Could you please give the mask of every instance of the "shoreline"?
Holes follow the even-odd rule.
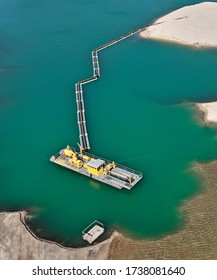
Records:
[[[195,163],[192,170],[203,177],[204,188],[194,196],[183,202],[180,211],[186,217],[186,223],[181,229],[174,233],[169,234],[162,238],[151,240],[136,240],[128,238],[115,231],[110,238],[95,245],[81,248],[73,248],[65,247],[54,241],[45,240],[37,237],[30,229],[25,221],[25,215],[27,215],[27,211],[6,212],[0,212],[0,224],[1,228],[0,235],[0,260],[37,259],[45,260],[52,259],[90,260],[123,259],[217,259],[217,222],[214,221],[217,214],[217,209],[214,204],[217,198],[217,175],[215,175],[217,166],[217,160],[204,164]],[[217,47],[217,41],[216,45],[200,44],[195,39],[189,43],[169,37],[165,38],[156,37],[151,31],[155,32],[159,27],[162,31],[163,22],[159,22],[162,18],[158,20],[146,30],[146,39],[162,40],[197,47]],[[203,115],[203,122],[206,124],[217,124],[217,102],[211,102],[209,103],[193,103]],[[183,15],[177,18],[173,18],[171,22],[182,22],[190,18]],[[207,7],[211,2],[201,3]],[[185,11],[185,7],[179,10]],[[208,224],[211,218],[211,225]],[[200,4],[194,6],[202,5]]]
[[[162,237],[154,239],[132,239],[116,231],[115,230],[110,238],[97,244],[81,248],[75,248],[65,247],[54,241],[45,240],[37,237],[28,227],[25,221],[25,217],[28,211],[4,212],[0,212],[0,223],[1,227],[0,236],[1,241],[0,248],[0,260],[84,260],[95,260],[154,259],[217,259],[217,222],[216,218],[217,212],[216,202],[217,196],[217,175],[215,171],[217,167],[217,160],[206,163],[194,163],[190,170],[202,178],[202,188],[196,194],[182,202],[179,212],[185,219],[184,225],[174,233],[170,233]]]
[[[199,192],[190,198],[184,201],[179,211],[185,218],[185,225],[178,231],[164,236],[164,237],[151,240],[140,240],[130,239],[122,235],[117,236],[112,242],[109,255],[109,259],[122,260],[140,259],[161,260],[216,260],[217,256],[217,222],[216,218],[217,212],[216,202],[217,196],[217,176],[216,172],[217,164],[217,160],[207,163],[193,163],[192,171],[199,175],[202,179],[203,185]]]
[[[186,6],[170,13],[158,19],[154,22],[145,30],[140,33],[141,38],[163,41],[185,45],[194,47],[209,48],[217,48],[217,2],[203,2],[198,4]]]
[[[25,211],[7,212],[0,212],[0,223],[1,227],[0,236],[1,241],[0,246],[0,260],[31,260],[35,259],[47,260],[52,259],[63,260],[67,259],[76,260],[74,259],[83,260],[99,260],[108,259],[109,248],[111,243],[114,238],[118,236],[118,232],[113,232],[110,238],[101,242],[97,244],[81,248],[75,248],[65,247],[57,242],[48,240],[42,239],[36,236],[34,232],[31,231],[25,221],[25,218],[28,212],[24,210]]]
[[[203,119],[205,123],[210,124],[216,124],[217,122],[217,102],[210,102],[208,103],[196,103],[197,108],[204,113],[204,115]]]
[[[211,198],[217,196],[217,182],[216,185],[216,195],[211,194],[211,188],[207,188],[207,181],[203,174],[206,174],[206,168],[209,172],[209,166],[217,168],[217,160],[203,164],[195,163],[192,170],[203,177],[204,187],[201,191],[185,201],[179,211],[185,216],[186,222],[183,228],[174,233],[171,233],[161,238],[152,240],[141,240],[131,239],[116,231],[114,231],[111,237],[97,244],[80,248],[74,248],[66,247],[56,242],[43,239],[38,237],[31,230],[25,222],[25,217],[29,214],[25,210],[13,212],[0,212],[0,223],[1,227],[0,238],[2,240],[0,246],[0,260],[36,259],[40,259],[44,260],[48,259],[95,260],[118,259],[137,259],[141,258],[148,259],[160,259],[159,251],[166,254],[162,259],[186,259],[179,251],[177,247],[175,252],[173,251],[172,247],[180,246],[180,240],[185,239],[193,233],[191,229],[192,225],[198,219],[197,215],[204,217],[206,209],[201,213],[200,209],[195,212],[195,205],[199,204],[205,206],[202,200],[205,194],[210,193]],[[195,108],[196,114],[201,113],[203,123],[208,124],[217,124],[217,102],[211,102],[209,103],[192,103]],[[153,253],[147,253],[146,247],[150,248]],[[217,248],[216,255],[208,256],[208,258],[217,258]],[[196,259],[205,258],[204,256],[198,255]],[[216,224],[216,231],[213,236],[217,236],[217,222]],[[209,175],[209,180],[216,175]],[[129,252],[123,255],[123,251]],[[170,251],[170,257],[166,256]],[[141,251],[138,247],[144,248]],[[197,224],[201,225],[200,220]],[[196,251],[192,252],[193,256]],[[206,222],[204,227],[207,227]],[[173,244],[171,248],[170,243]],[[191,259],[196,258],[187,257]],[[201,243],[205,246],[204,242]],[[162,252],[162,247],[164,251]],[[217,207],[216,214],[217,216]]]

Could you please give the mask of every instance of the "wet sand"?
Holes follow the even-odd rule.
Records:
[[[181,212],[185,220],[185,226],[178,232],[164,237],[160,239],[150,240],[137,240],[129,239],[121,235],[115,237],[111,244],[109,256],[109,259],[172,259],[181,259],[185,260],[192,259],[196,260],[201,259],[205,260],[210,259],[217,260],[217,204],[217,160],[206,164],[201,164],[195,163],[193,169],[195,171],[200,175],[204,184],[204,187],[198,195],[184,203]]]
[[[46,241],[38,238],[32,233],[28,229],[24,222],[26,213],[25,211],[21,211],[23,212],[0,213],[0,260],[56,260],[80,260],[84,259],[87,260],[108,259],[109,246],[116,233],[111,236],[111,238],[97,245],[91,246],[84,248],[77,249],[67,248],[50,241]]]
[[[200,194],[185,202],[180,210],[185,220],[185,226],[176,233],[164,237],[160,239],[150,240],[135,240],[127,238],[120,234],[115,232],[111,238],[97,245],[85,248],[77,249],[64,248],[54,243],[38,239],[28,231],[23,222],[25,212],[4,213],[0,213],[0,259],[43,259],[121,259],[217,259],[217,208],[216,204],[217,200],[217,160],[210,163],[202,164],[195,163],[192,169],[201,176],[203,183],[203,188]],[[210,103],[195,104],[203,113],[205,122],[217,123],[217,101]],[[189,15],[182,14],[176,22],[184,22],[184,18],[189,20]],[[200,45],[195,39],[191,42],[195,46],[205,46],[201,41]],[[210,6],[214,7],[213,4],[205,3],[206,7]],[[206,19],[208,16],[210,22],[209,14],[206,12]],[[217,24],[217,15],[214,20]],[[176,20],[172,19],[173,25]],[[217,41],[217,35],[214,39]],[[216,12],[211,12],[212,15]],[[207,40],[205,45],[207,46]]]
[[[84,260],[123,259],[217,259],[217,208],[216,204],[217,198],[217,161],[205,164],[194,163],[193,171],[197,172],[201,177],[204,184],[204,187],[199,194],[185,202],[180,210],[185,220],[185,224],[181,230],[176,233],[154,240],[135,240],[127,238],[119,233],[115,232],[111,238],[99,244],[85,248],[76,249],[64,248],[52,242],[41,240],[37,240],[26,228],[22,222],[22,218],[25,212],[5,213],[0,213],[0,260],[15,259],[39,259],[43,260],[50,259],[75,259]]]
[[[203,183],[203,187],[198,195],[184,202],[180,210],[185,220],[185,225],[177,232],[155,240],[136,240],[125,237],[122,234],[115,232],[110,239],[96,245],[84,248],[74,249],[62,247],[55,243],[35,238],[27,229],[23,222],[25,212],[3,213],[0,214],[0,260],[37,259],[43,260],[52,259],[90,260],[121,259],[217,259],[217,208],[216,204],[217,198],[217,160],[210,163],[202,164],[194,163],[193,172],[197,172],[201,178]]]
[[[212,259],[217,260],[217,204],[217,161],[201,164],[195,162],[192,168],[200,176],[203,183],[203,187],[200,193],[185,202],[180,210],[185,220],[185,225],[180,231],[155,240],[135,240],[127,238],[120,234],[113,239],[110,249],[109,259]],[[217,3],[212,3],[209,2],[181,9],[157,20],[153,25],[140,35],[145,38],[170,41],[174,43],[185,44],[197,47],[217,47],[217,31]],[[213,124],[217,123],[217,102],[212,102],[208,103],[200,103],[194,105],[201,111],[201,115],[205,123]],[[196,17],[199,22],[194,22]],[[193,12],[196,6],[196,13]],[[211,23],[212,27],[209,27]]]
[[[76,249],[66,248],[52,242],[38,239],[29,231],[24,222],[25,212],[4,213],[0,213],[0,260],[15,259],[39,259],[43,260],[50,259],[83,259],[87,260],[92,259],[96,260],[111,259],[217,259],[217,197],[217,160],[206,164],[193,163],[192,171],[200,175],[204,186],[199,194],[183,203],[183,207],[181,207],[180,211],[184,218],[186,224],[178,232],[155,240],[135,240],[124,237],[121,233],[114,232],[111,238],[99,244],[84,248]],[[208,121],[207,114],[201,113],[207,123]],[[208,111],[210,106],[207,106]]]

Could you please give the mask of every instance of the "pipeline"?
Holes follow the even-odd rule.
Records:
[[[93,76],[84,80],[80,81],[75,84],[76,95],[77,109],[77,121],[79,130],[79,134],[80,144],[83,150],[87,150],[90,149],[89,139],[87,131],[85,115],[85,111],[83,95],[83,90],[82,85],[92,82],[96,80],[100,77],[100,69],[98,56],[98,52],[103,50],[115,44],[119,43],[119,42],[128,38],[148,28],[149,26],[150,25],[146,25],[145,27],[137,29],[131,32],[130,32],[123,36],[118,37],[118,38],[107,43],[93,50],[92,51],[91,56],[92,54],[93,75]]]

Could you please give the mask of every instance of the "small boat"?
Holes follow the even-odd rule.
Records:
[[[84,240],[91,244],[97,239],[105,232],[104,225],[98,221],[96,219],[95,221],[91,223],[88,227],[83,230],[82,233],[83,240]]]

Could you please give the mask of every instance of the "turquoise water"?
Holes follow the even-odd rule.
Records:
[[[198,122],[196,115],[187,103],[217,100],[216,83],[217,58],[215,50],[195,50],[191,48],[144,40],[137,35],[100,53],[101,77],[99,81],[84,86],[87,122],[92,153],[119,162],[144,173],[144,179],[131,191],[115,189],[64,169],[49,162],[49,157],[67,144],[75,146],[78,141],[78,134],[74,85],[77,81],[92,75],[91,50],[136,28],[146,25],[158,17],[182,6],[197,3],[201,1],[133,1],[111,0],[106,2],[85,0],[67,1],[20,1],[10,0],[0,6],[0,67],[4,69],[0,74],[0,144],[1,161],[0,208],[4,210],[29,209],[31,213],[30,225],[38,235],[71,246],[82,246],[81,232],[89,223],[96,219],[102,221],[108,230],[115,228],[135,238],[151,238],[161,236],[177,230],[183,226],[184,220],[180,213],[180,207],[184,200],[199,192],[201,188],[200,179],[189,170],[193,161],[206,162],[217,157],[216,131]]]

